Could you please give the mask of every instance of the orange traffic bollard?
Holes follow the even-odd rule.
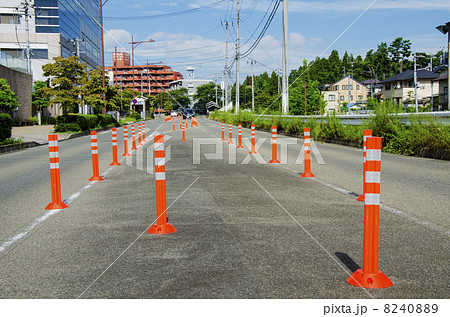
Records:
[[[219,141],[226,141],[225,138],[225,124],[226,123],[222,122],[222,139]]]
[[[194,126],[197,127],[198,127],[198,119],[197,118],[193,118],[194,120]]]
[[[186,117],[185,122],[185,129],[189,128],[188,120]]]
[[[172,225],[167,222],[166,190],[165,165],[164,139],[164,135],[158,135],[160,134],[154,136],[154,146],[155,168],[156,199],[157,220],[156,221],[157,223],[152,225],[147,232],[151,234],[167,234],[172,233],[177,231]]]
[[[302,176],[300,177],[315,177],[315,176],[311,171],[311,163],[310,144],[310,128],[304,128],[304,164],[305,162],[304,173],[300,175]]]
[[[145,137],[145,123],[142,123],[142,141],[145,142],[147,141]]]
[[[141,129],[141,123],[139,123],[138,126],[138,144],[136,145],[140,146],[144,145],[142,144]]]
[[[278,159],[277,158],[277,126],[272,126],[272,160],[268,162],[271,163],[280,163]]]
[[[230,121],[229,126],[229,140],[228,144],[234,144],[232,141],[232,124]]]
[[[125,124],[124,129],[124,152],[122,156],[131,156],[131,155],[128,151],[128,128]]]
[[[182,131],[182,137],[181,141],[186,141],[185,134],[184,122],[183,121],[181,129]]]
[[[47,205],[44,209],[50,210],[59,209],[63,209],[69,207],[62,201],[61,196],[60,174],[59,163],[58,137],[56,134],[55,134],[48,135],[49,147],[50,174],[51,180],[51,190],[52,202]]]
[[[365,181],[366,163],[366,141],[367,137],[372,137],[372,130],[363,130],[363,194],[360,195],[356,200],[360,201],[364,201],[365,195]]]
[[[386,288],[392,286],[393,282],[378,268],[379,242],[379,221],[380,199],[380,184],[381,156],[382,138],[378,137],[368,137],[366,145],[367,146],[366,157],[366,188],[364,210],[364,226],[363,261],[363,268],[356,271],[347,279],[347,283],[358,287],[369,288]]]
[[[118,166],[122,165],[118,162],[117,145],[117,130],[116,128],[112,128],[112,148],[113,162],[109,165],[112,166]]]
[[[238,143],[237,148],[244,148],[242,144],[242,126],[240,122],[238,125]]]
[[[194,127],[194,119],[195,118],[191,117],[191,128]]]
[[[171,117],[171,115],[167,116],[164,116],[164,118],[165,122],[166,122],[170,121]]]
[[[135,126],[133,125],[131,125],[132,137],[132,146],[131,150],[134,151],[132,150],[137,150],[136,144],[135,131]]]
[[[255,149],[255,126],[253,123],[251,126],[251,152],[250,150],[249,154],[257,154],[257,153]]]
[[[102,181],[103,179],[99,174],[99,170],[98,151],[97,132],[95,131],[91,131],[90,136],[91,134],[91,148],[92,158],[93,176],[88,180],[91,181]]]
[[[180,131],[182,128],[182,118],[180,115],[179,119],[180,125]]]
[[[173,123],[173,131],[176,131],[175,122],[175,117],[172,117],[173,121],[172,119]]]

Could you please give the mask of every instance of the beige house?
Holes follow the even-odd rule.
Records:
[[[328,112],[336,111],[337,112],[339,111],[341,106],[345,103],[350,104],[359,104],[367,102],[367,87],[363,84],[357,81],[349,76],[347,76],[332,84],[327,87],[324,93],[324,98],[327,103],[325,110]]]
[[[400,104],[406,105],[415,103],[414,73],[415,72],[411,70],[407,70],[383,81],[383,100],[392,99],[396,101]],[[417,89],[418,105],[424,105],[430,103],[432,92],[433,89],[433,95],[438,95],[439,87],[437,82],[432,82],[432,80],[437,78],[439,74],[426,70],[417,70],[417,83],[418,87]]]

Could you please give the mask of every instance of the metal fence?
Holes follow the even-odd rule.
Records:
[[[413,113],[409,113],[389,114],[393,116],[396,115],[402,123],[409,124],[411,120],[411,116],[419,117],[418,118],[426,121],[426,118],[433,117],[437,121],[444,124],[450,124],[450,111],[441,111],[437,112],[429,112]],[[376,115],[372,112],[373,113],[360,114],[356,114],[336,115],[336,117],[340,119],[343,124],[348,125],[361,125],[365,121],[369,121],[371,117]],[[327,124],[327,116],[313,115],[309,116],[299,115],[260,115],[260,117],[267,118],[271,118],[275,117],[284,118],[290,120],[294,118],[302,119],[303,121],[307,121],[311,119],[316,119],[319,123],[322,119]]]

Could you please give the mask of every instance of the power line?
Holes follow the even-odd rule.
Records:
[[[258,45],[261,40],[265,34],[272,21],[279,6],[280,2],[281,1],[276,1],[271,13],[267,21],[258,37],[249,49],[240,56],[245,57],[249,55]]]
[[[136,16],[132,16],[124,17],[126,16],[108,17],[104,17],[105,20],[128,20],[132,19],[134,21],[138,20],[153,19],[160,18],[164,18],[182,15],[184,14],[188,14],[200,11],[206,9],[214,7],[226,1],[227,0],[221,0],[214,3],[207,5],[191,9],[179,11],[169,13],[154,15]]]

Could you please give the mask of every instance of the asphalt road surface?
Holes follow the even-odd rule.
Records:
[[[259,163],[248,155],[248,149],[241,150],[220,141],[221,124],[200,117],[199,127],[186,129],[187,142],[181,142],[181,131],[172,131],[172,124],[157,120],[147,122],[147,142],[128,162],[121,157],[123,150],[122,129],[118,129],[118,150],[122,165],[111,168],[111,131],[98,134],[100,166],[104,181],[91,183],[87,180],[92,176],[89,136],[59,142],[62,196],[70,207],[60,211],[45,211],[45,206],[51,201],[48,147],[42,146],[0,156],[0,298],[333,298],[448,298],[449,272],[448,262],[450,163],[446,161],[382,154],[379,268],[393,281],[394,286],[386,289],[363,289],[346,284],[347,277],[363,264],[363,203],[354,199],[362,190],[362,152],[356,148],[316,143],[319,162],[313,157],[312,170],[316,179],[299,178],[304,165],[294,163],[301,152],[303,140],[279,136],[279,142],[298,142],[287,147],[286,164],[259,164],[271,158],[270,133],[256,131],[257,139],[267,138],[258,151],[261,155]],[[151,171],[152,133],[156,130],[166,135],[166,167],[168,218],[178,232],[167,235],[150,235],[145,231],[156,220],[155,179]],[[205,157],[218,149],[223,149],[216,158]],[[244,138],[251,136],[249,129],[243,129]],[[202,142],[199,153],[193,149]]]

